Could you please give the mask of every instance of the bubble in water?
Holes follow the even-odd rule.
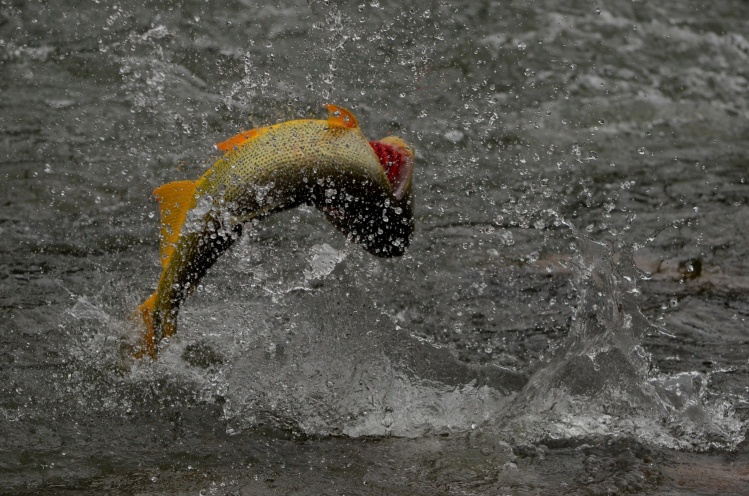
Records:
[[[641,147],[637,150],[640,155],[644,155],[646,153],[646,149],[643,147]]]

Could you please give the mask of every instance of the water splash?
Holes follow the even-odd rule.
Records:
[[[744,439],[742,422],[734,418],[729,402],[710,400],[706,391],[707,378],[698,373],[672,376],[657,373],[652,367],[649,356],[642,346],[642,338],[653,326],[640,311],[641,294],[636,285],[641,276],[633,261],[633,247],[622,242],[617,246],[588,239],[572,226],[577,251],[568,264],[577,294],[577,302],[568,336],[549,362],[534,374],[496,427],[502,432],[510,431],[518,440],[536,442],[546,439],[566,439],[598,436],[635,437],[641,442],[681,449],[733,448]]]
[[[265,425],[287,428],[308,435],[387,436],[416,437],[436,433],[468,430],[473,425],[486,422],[507,405],[509,398],[526,382],[522,374],[496,367],[475,367],[460,362],[447,350],[419,341],[397,326],[373,304],[370,297],[340,271],[334,271],[332,280],[327,279],[323,290],[297,292],[286,295],[277,308],[286,318],[252,322],[252,327],[264,329],[232,356],[230,369],[226,375],[228,387],[224,411],[232,430]]]
[[[670,375],[656,371],[642,345],[643,336],[655,329],[639,310],[644,298],[637,286],[642,277],[633,261],[633,248],[625,243],[614,244],[593,241],[572,228],[574,254],[558,263],[571,277],[576,295],[569,333],[548,359],[536,364],[532,375],[495,366],[467,364],[458,360],[450,349],[418,339],[383,312],[361,279],[360,267],[343,252],[325,244],[315,245],[307,256],[303,284],[292,285],[280,292],[261,290],[250,300],[199,300],[184,312],[181,334],[171,341],[157,363],[136,363],[118,380],[124,391],[137,390],[157,379],[193,390],[195,399],[220,404],[229,434],[256,428],[282,429],[302,435],[388,436],[417,437],[442,433],[482,430],[486,436],[518,443],[611,436],[678,449],[732,448],[743,440],[742,427],[727,400],[715,396],[710,387],[711,376],[695,372]],[[122,358],[113,347],[122,345],[117,333],[123,324],[103,307],[80,297],[67,313],[77,321],[99,327],[98,338],[86,341],[76,352],[79,362],[96,362],[107,369]],[[101,408],[121,410],[134,401],[125,394],[101,398]],[[80,386],[91,397],[90,386]]]
[[[309,267],[304,270],[305,281],[308,283],[314,280],[324,278],[332,272],[336,265],[345,259],[347,254],[343,251],[337,250],[333,248],[327,243],[312,246],[311,255],[309,262]]]

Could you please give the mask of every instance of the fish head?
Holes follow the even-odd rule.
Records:
[[[413,148],[401,138],[394,136],[388,136],[377,141],[369,142],[375,153],[386,174],[392,188],[395,198],[400,201],[407,197],[412,192],[412,180],[414,169],[414,152]]]

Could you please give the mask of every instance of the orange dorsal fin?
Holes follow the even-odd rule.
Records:
[[[356,117],[349,110],[339,106],[331,104],[327,104],[324,106],[328,109],[329,113],[327,121],[329,127],[350,128],[356,128],[359,126]]]
[[[166,267],[174,251],[176,243],[188,212],[195,202],[196,181],[185,180],[165,184],[154,190],[154,195],[159,203],[161,218],[161,227],[160,254],[162,266]]]
[[[227,152],[231,150],[236,147],[238,147],[247,142],[259,134],[259,132],[256,128],[251,130],[242,132],[224,141],[215,145],[219,150],[223,152]]]

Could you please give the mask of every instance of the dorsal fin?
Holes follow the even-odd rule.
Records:
[[[253,138],[259,134],[259,131],[256,129],[252,129],[238,134],[220,143],[216,144],[216,146],[220,151],[227,152],[245,143]]]
[[[328,109],[329,113],[327,121],[329,127],[354,128],[359,127],[357,119],[349,110],[339,106],[331,104],[327,104],[324,106]]]
[[[185,180],[165,184],[154,190],[154,195],[159,203],[161,218],[160,256],[163,268],[167,265],[174,251],[176,243],[188,212],[195,202],[196,181]]]

